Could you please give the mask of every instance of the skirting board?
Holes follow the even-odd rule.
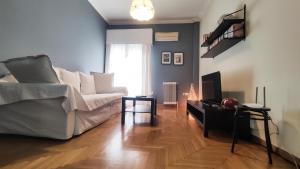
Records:
[[[273,149],[273,152],[279,155],[285,159],[286,160],[292,163],[293,164],[295,164],[293,157],[291,157],[291,155],[286,151],[276,146],[272,145]],[[252,141],[256,143],[261,145],[266,146],[266,142],[260,138],[256,136],[252,135]],[[295,156],[296,163],[297,161],[298,166],[300,166],[300,159],[296,157]]]

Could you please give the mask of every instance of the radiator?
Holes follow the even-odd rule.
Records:
[[[175,82],[163,82],[163,96],[164,94],[163,104],[177,104],[177,83]]]

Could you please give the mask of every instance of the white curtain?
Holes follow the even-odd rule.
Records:
[[[129,95],[152,95],[151,84],[151,67],[150,63],[151,51],[151,45],[141,44],[107,44],[106,68],[106,72],[110,73],[114,73],[114,78],[115,76],[114,82],[115,86],[127,86]]]

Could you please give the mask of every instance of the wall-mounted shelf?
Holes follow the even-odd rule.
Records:
[[[204,42],[201,46],[202,47],[208,47],[208,51],[203,55],[202,54],[201,58],[213,58],[230,48],[242,40],[246,39],[246,5],[244,5],[244,8],[227,15],[225,16],[229,16],[236,13],[243,11],[244,13],[244,18],[242,19],[223,19],[221,23],[218,26],[209,36]],[[234,30],[228,32],[228,28],[229,29],[236,24],[240,24],[241,28]],[[233,35],[238,31],[242,31],[243,33],[242,35],[237,37]],[[227,36],[231,33],[233,36],[231,37]]]
[[[214,30],[216,31],[213,31],[209,38],[200,46],[203,47],[207,47],[211,45],[214,41],[215,40],[224,34],[224,32],[225,32],[234,24],[240,23],[244,22],[244,19],[224,19],[220,25]]]
[[[203,58],[213,58],[225,51],[236,44],[245,39],[243,38],[227,38],[223,39],[215,46],[210,50],[200,57]]]

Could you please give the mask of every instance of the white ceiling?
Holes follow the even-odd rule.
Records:
[[[152,0],[154,5],[155,11],[155,16],[152,21],[146,23],[186,23],[190,22],[197,21],[201,18],[208,6],[209,0]],[[137,22],[130,18],[129,10],[132,0],[89,0],[90,2],[96,9],[104,18],[108,23],[113,24],[128,24]]]

